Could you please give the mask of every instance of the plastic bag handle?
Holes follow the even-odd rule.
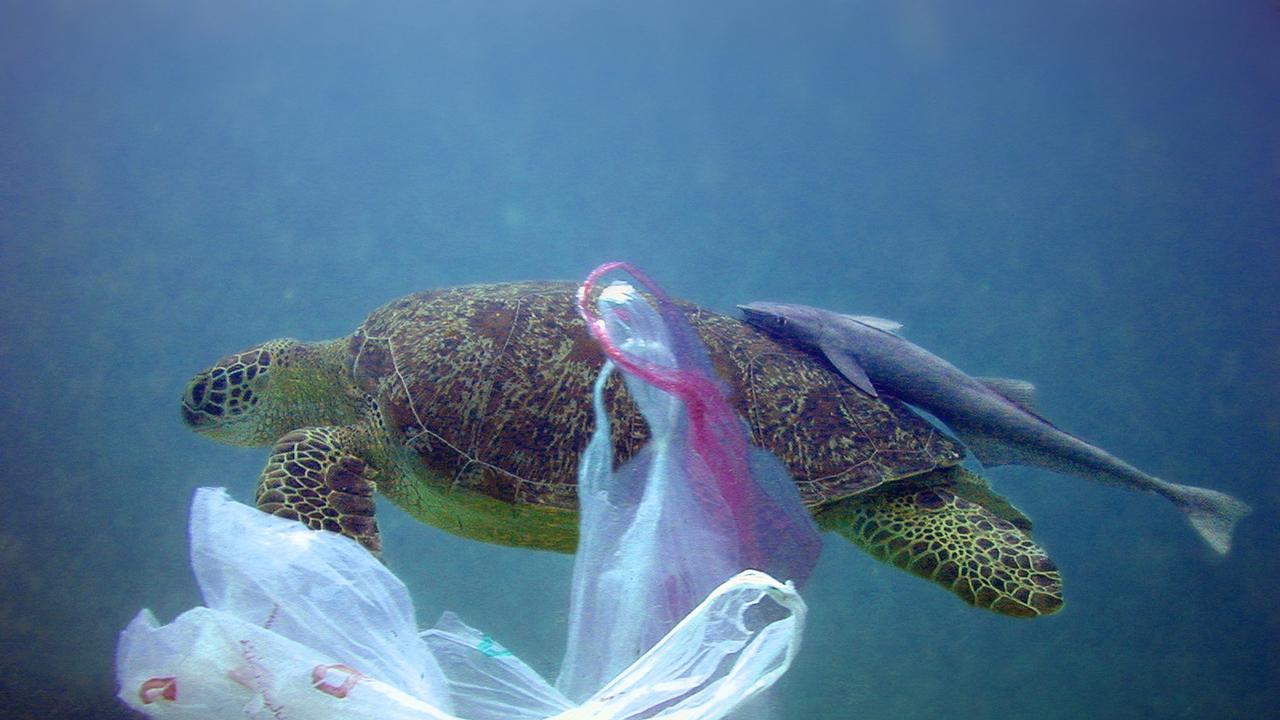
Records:
[[[663,366],[644,359],[634,357],[620,349],[609,335],[605,319],[591,303],[593,292],[602,277],[617,269],[631,275],[658,301],[658,309],[673,337],[677,361],[694,342],[688,335],[692,330],[671,299],[646,273],[623,261],[610,261],[599,266],[586,277],[577,294],[578,310],[592,336],[611,360],[623,369],[650,384],[679,398],[687,409],[692,448],[702,459],[711,472],[730,511],[743,533],[740,537],[748,558],[758,561],[761,551],[759,541],[748,532],[750,469],[748,463],[748,446],[735,412],[730,408],[723,392],[710,372]]]

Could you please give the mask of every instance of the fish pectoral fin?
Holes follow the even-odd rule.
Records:
[[[1022,459],[1016,449],[1005,443],[979,432],[962,430],[951,428],[971,453],[980,461],[983,466],[989,467],[1012,464],[1018,464]]]
[[[974,378],[990,389],[1016,405],[1022,409],[1038,415],[1036,389],[1035,385],[1027,381],[1007,378],[981,377]]]
[[[866,372],[851,354],[824,340],[820,344],[820,349],[829,362],[848,380],[861,391],[873,397],[878,397],[878,394]]]

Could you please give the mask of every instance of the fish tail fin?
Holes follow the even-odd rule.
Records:
[[[1253,510],[1249,505],[1228,494],[1213,490],[1191,486],[1175,485],[1176,491],[1173,500],[1186,515],[1189,522],[1204,541],[1216,552],[1223,555],[1227,554],[1231,547],[1233,529],[1238,521]]]

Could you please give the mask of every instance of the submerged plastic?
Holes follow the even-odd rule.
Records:
[[[720,583],[741,570],[756,569],[801,584],[809,575],[820,551],[820,537],[784,466],[769,453],[750,446],[743,424],[728,403],[704,349],[682,314],[653,282],[630,266],[613,262],[594,271],[579,291],[579,311],[610,360],[622,368],[629,392],[647,421],[651,440],[615,473],[609,420],[603,405],[603,386],[612,367],[607,363],[594,387],[595,432],[581,460],[578,490],[581,516],[581,538],[571,597],[569,641],[557,686],[570,698],[583,699],[649,647]],[[657,302],[656,308],[630,284],[619,282],[603,288],[592,306],[596,282],[608,272],[623,269],[643,283]]]
[[[231,501],[220,489],[197,490],[191,513],[192,562],[208,606],[188,611],[162,627],[148,610],[141,611],[121,635],[116,658],[121,700],[155,718],[208,718],[403,719],[454,718],[451,707],[468,720],[527,718],[715,718],[729,711],[740,699],[771,683],[783,670],[799,638],[805,608],[794,590],[760,573],[741,573],[719,587],[653,648],[580,706],[571,702],[501,646],[447,613],[435,629],[419,636],[405,586],[357,543],[340,535],[318,531]],[[754,621],[750,609],[768,600],[786,611],[765,625]]]
[[[232,501],[220,490],[200,489],[193,500],[190,520],[191,562],[207,606],[185,612],[169,625],[159,626],[149,611],[142,611],[121,635],[117,653],[117,672],[123,701],[148,715],[165,718],[338,717],[332,712],[360,709],[349,717],[411,718],[449,717],[449,700],[443,673],[418,635],[411,602],[404,585],[356,542],[332,533],[311,531],[296,521],[281,519]]]
[[[729,404],[727,391],[716,376],[705,349],[681,311],[651,279],[630,265],[614,262],[598,267],[579,290],[579,309],[605,354],[624,371],[628,388],[644,415],[654,439],[645,449],[648,455],[665,461],[673,474],[652,474],[648,481],[673,486],[685,485],[696,492],[701,511],[719,530],[732,529],[717,551],[723,555],[736,551],[736,562],[803,585],[814,566],[821,548],[820,536],[785,466],[767,451],[750,446],[746,426]],[[622,270],[636,278],[657,301],[657,309],[628,283],[616,282],[601,291],[596,314],[588,302],[596,282],[613,270]],[[597,438],[607,419],[597,423]]]
[[[784,673],[799,645],[805,608],[794,586],[751,568],[763,568],[800,582],[810,572],[817,550],[817,534],[778,461],[749,447],[692,332],[651,283],[660,300],[660,314],[629,287],[607,288],[592,330],[627,376],[628,387],[650,423],[653,439],[644,452],[614,471],[601,395],[609,363],[596,384],[597,432],[579,467],[583,512],[571,603],[570,634],[558,690],[493,640],[447,612],[434,629],[418,634],[409,594],[401,582],[354,541],[236,504],[219,490],[198,490],[191,509],[191,562],[207,606],[192,609],[164,627],[144,609],[121,634],[116,657],[121,700],[150,716],[160,718],[446,719],[517,720],[540,718],[720,718]],[[584,299],[595,279],[612,266],[605,266],[589,279]]]

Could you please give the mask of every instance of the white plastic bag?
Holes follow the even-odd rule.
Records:
[[[356,542],[332,533],[311,531],[297,522],[271,516],[230,500],[222,491],[205,488],[196,492],[190,516],[191,562],[207,606],[183,613],[174,623],[160,628],[149,611],[142,611],[122,633],[117,652],[117,672],[123,701],[155,718],[289,717],[412,718],[450,717],[444,676],[418,634],[411,603],[404,585]]]
[[[501,646],[447,614],[437,628],[420,636],[412,625],[412,607],[401,582],[354,541],[233,503],[220,489],[200,489],[192,503],[191,528],[193,564],[206,601],[220,606],[194,608],[161,627],[149,611],[141,611],[121,635],[116,658],[121,700],[154,718],[295,718],[300,720],[449,719],[450,695],[467,720],[527,718],[718,718],[751,693],[771,683],[782,671],[799,639],[805,608],[795,591],[760,573],[741,573],[719,587],[644,656],[577,707]],[[784,609],[783,615],[760,624],[751,609],[766,601]],[[423,657],[421,667],[402,662],[408,657]]]

